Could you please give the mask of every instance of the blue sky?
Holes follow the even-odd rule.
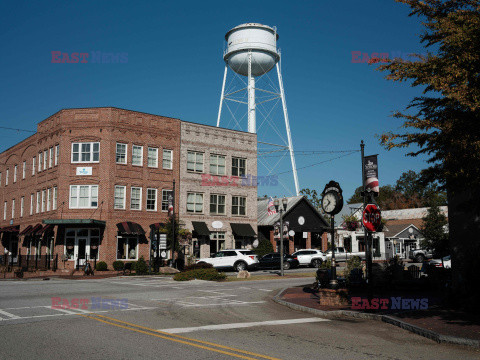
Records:
[[[298,151],[327,151],[358,150],[361,139],[366,142],[365,155],[379,154],[379,185],[393,184],[403,172],[412,169],[417,171],[426,167],[425,159],[405,157],[406,151],[396,150],[388,152],[381,147],[374,135],[391,130],[396,131],[402,123],[390,117],[393,111],[403,109],[413,97],[420,94],[420,89],[413,89],[406,83],[387,82],[373,66],[352,62],[352,51],[371,54],[377,52],[424,53],[417,36],[423,31],[419,19],[408,17],[409,8],[392,0],[346,1],[246,1],[238,2],[214,1],[9,1],[0,2],[1,81],[0,86],[0,126],[36,130],[37,123],[63,108],[112,106],[178,118],[189,121],[212,125],[216,123],[224,66],[222,55],[225,32],[237,25],[247,22],[257,22],[277,27],[280,38],[278,43],[282,51],[282,70],[294,147]],[[347,199],[361,183],[360,152],[349,156],[298,171],[300,187],[322,191],[326,183],[332,179],[339,182]],[[52,51],[126,53],[129,62],[112,64],[92,63],[52,63]],[[8,130],[0,130],[0,152],[27,137],[30,133]],[[313,156],[297,156],[297,168],[303,167],[339,156],[339,154],[317,154]],[[289,195],[281,186],[267,187],[261,186],[258,195]],[[291,175],[285,174],[279,177],[293,190]],[[288,161],[284,161],[277,171],[288,171]]]

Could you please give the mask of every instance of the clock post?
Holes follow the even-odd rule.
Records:
[[[339,183],[332,180],[326,185],[324,190],[322,193],[322,198],[321,202],[323,211],[331,216],[331,239],[332,249],[331,268],[331,272],[330,287],[335,290],[338,286],[336,275],[335,244],[335,225],[334,216],[340,212],[343,207],[343,199],[342,190],[340,187]]]

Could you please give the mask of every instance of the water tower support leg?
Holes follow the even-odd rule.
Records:
[[[225,68],[223,80],[221,95],[220,99],[219,110],[217,120],[217,127],[219,127],[220,123],[220,122],[222,107],[224,99],[224,93],[226,80],[227,72],[228,65],[226,63]]]
[[[288,144],[290,155],[294,179],[296,194],[298,197],[300,193],[296,166],[292,142],[291,138],[291,134],[287,109],[284,90],[283,84],[283,80],[281,75],[280,68],[278,62],[277,62],[276,66],[279,84],[282,102],[283,109],[286,128],[288,141]]]
[[[256,114],[255,93],[255,79],[252,75],[251,69],[252,63],[252,55],[251,50],[248,54],[248,133],[256,133]]]

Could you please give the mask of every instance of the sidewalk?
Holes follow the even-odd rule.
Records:
[[[368,319],[386,322],[412,332],[439,342],[450,343],[470,346],[475,347],[480,347],[480,316],[476,316],[457,310],[443,309],[434,307],[427,310],[417,310],[399,313],[390,311],[387,313],[376,313],[357,310],[353,310],[349,307],[335,307],[321,306],[319,303],[319,294],[307,286],[303,287],[286,288],[280,291],[273,299],[276,302],[294,309],[314,314],[323,317],[331,318],[340,317],[352,317]]]

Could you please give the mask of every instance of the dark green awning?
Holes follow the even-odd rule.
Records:
[[[236,223],[230,223],[231,227],[234,234],[234,235],[239,236],[252,237],[256,236],[256,234],[254,230],[250,224]]]
[[[210,234],[210,232],[205,222],[192,222],[193,227],[195,232],[197,236],[209,236]]]
[[[43,222],[44,224],[61,225],[96,225],[105,226],[106,222],[104,221],[92,219],[44,219]]]

